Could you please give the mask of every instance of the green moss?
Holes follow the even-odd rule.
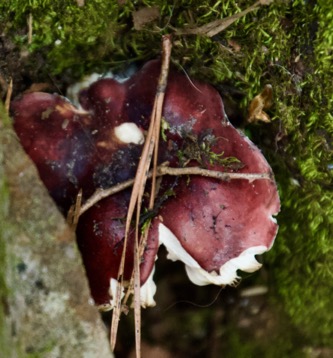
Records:
[[[311,16],[311,22],[299,23],[298,27],[307,30],[302,39],[300,53],[308,63],[304,76],[299,83],[295,83],[295,95],[277,106],[277,110],[284,114],[283,121],[288,140],[285,144],[284,155],[287,159],[287,168],[281,165],[275,169],[281,185],[281,192],[283,209],[279,217],[281,225],[279,237],[270,257],[273,266],[272,271],[277,284],[275,286],[292,321],[319,345],[321,344],[332,345],[331,337],[333,332],[333,312],[329,298],[333,288],[333,248],[332,244],[333,222],[333,200],[332,183],[333,175],[330,165],[332,161],[332,137],[333,133],[332,108],[332,68],[328,66],[329,58],[331,64],[333,59],[331,51],[332,31],[332,10],[326,3],[318,1],[318,5],[308,12]],[[318,30],[311,35],[311,27],[318,25]],[[316,37],[309,52],[311,36]]]
[[[333,319],[330,297],[333,290],[333,249],[332,245],[333,221],[333,160],[332,156],[333,148],[333,84],[332,80],[333,14],[331,2],[323,0],[313,1],[296,0],[292,1],[275,1],[272,5],[262,7],[238,20],[225,31],[217,35],[213,39],[202,36],[174,36],[172,60],[181,70],[185,69],[191,76],[209,81],[218,87],[237,89],[241,99],[239,105],[244,113],[252,98],[268,83],[272,84],[275,100],[269,113],[273,120],[272,124],[252,126],[247,128],[274,168],[281,194],[282,210],[278,218],[280,229],[275,246],[265,258],[275,296],[271,298],[286,311],[292,324],[317,345],[332,345]],[[197,27],[219,18],[224,18],[242,10],[254,2],[249,0],[207,1],[173,1],[153,0],[126,2],[122,5],[117,1],[86,1],[84,7],[78,7],[75,1],[17,0],[1,5],[0,17],[2,29],[12,36],[21,48],[30,50],[32,63],[37,55],[45,59],[39,73],[66,74],[71,78],[76,78],[87,72],[122,67],[133,61],[142,61],[159,56],[160,50],[161,34],[173,32],[173,28]],[[160,18],[138,32],[132,25],[132,12],[142,7],[156,5],[160,8]],[[33,19],[33,34],[32,43],[28,44],[26,22],[30,13]],[[247,353],[253,348],[246,344]]]
[[[224,338],[226,342],[225,348],[223,353],[223,357],[228,358],[236,357],[243,358],[254,357],[277,358],[283,357],[302,358],[308,357],[299,341],[299,337],[296,333],[289,330],[282,332],[282,330],[276,334],[276,332],[271,336],[269,340],[262,339],[261,337],[246,337],[238,331],[241,330],[231,326],[226,333]],[[289,324],[286,322],[287,328]]]
[[[293,323],[297,326],[310,338],[319,345],[325,344],[330,345],[333,325],[333,317],[330,300],[330,293],[333,289],[332,278],[332,268],[333,250],[331,242],[332,224],[332,193],[325,192],[321,187],[307,183],[302,187],[286,188],[283,197],[284,209],[280,216],[281,228],[277,243],[271,254],[273,279],[276,283],[275,287],[286,310],[289,314]]]
[[[68,70],[77,75],[98,68],[118,67],[134,60],[144,60],[154,57],[160,53],[160,45],[161,33],[172,32],[173,28],[193,27],[203,25],[209,21],[229,16],[249,6],[250,1],[230,1],[213,3],[209,1],[178,1],[175,5],[173,1],[149,1],[125,2],[122,6],[116,1],[106,2],[102,0],[91,2],[87,0],[85,6],[79,7],[72,1],[53,2],[16,0],[7,5],[3,5],[3,18],[6,14],[12,21],[2,21],[6,24],[5,31],[16,31],[15,37],[17,42],[27,47],[31,53],[37,51],[44,53],[48,60],[46,71],[56,74]],[[261,9],[239,20],[224,33],[217,36],[214,40],[199,36],[175,36],[173,59],[189,69],[190,73],[199,75],[216,83],[227,78],[240,82],[248,90],[253,80],[258,81],[254,76],[260,66],[264,67],[269,59],[278,57],[282,49],[286,48],[286,36],[281,36],[279,22],[280,17],[287,5],[283,4]],[[132,26],[132,12],[144,6],[159,6],[161,18],[141,31],[135,31]],[[232,54],[224,49],[228,39],[235,39],[244,49],[248,46],[247,42],[251,38],[255,52],[249,64],[248,58],[244,53]],[[32,14],[32,43],[28,45],[27,30],[27,20]],[[263,50],[263,46],[271,46],[269,51]],[[252,68],[253,63],[257,67],[255,72]],[[238,67],[241,71],[234,71],[234,67]],[[256,91],[260,84],[256,83]],[[18,32],[17,27],[23,28]],[[275,39],[279,39],[278,45]]]

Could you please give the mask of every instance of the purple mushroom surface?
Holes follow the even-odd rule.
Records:
[[[226,181],[199,175],[174,176],[166,175],[161,178],[146,245],[140,265],[141,301],[143,306],[154,305],[155,286],[153,282],[153,275],[159,244],[166,247],[170,259],[184,262],[187,273],[192,282],[199,285],[216,284],[221,286],[235,283],[238,278],[238,270],[253,272],[261,267],[255,257],[270,249],[273,244],[278,227],[274,217],[280,210],[279,197],[271,168],[259,149],[246,137],[231,124],[225,114],[222,100],[218,92],[210,85],[196,80],[190,80],[187,76],[172,69],[169,74],[162,116],[162,132],[159,145],[159,164],[167,162],[170,167],[181,168],[198,167],[225,173],[266,174],[265,179],[240,178]],[[75,107],[65,98],[58,95],[38,92],[23,95],[12,102],[11,109],[15,129],[25,150],[36,164],[41,178],[58,206],[65,212],[75,200],[77,194],[81,189],[85,200],[97,189],[110,187],[126,180],[134,178],[149,125],[161,66],[160,61],[154,60],[147,63],[131,77],[124,81],[118,81],[113,78],[101,78],[78,93],[80,108]],[[77,229],[78,246],[81,251],[89,282],[92,296],[96,304],[104,309],[112,308],[121,256],[124,248],[125,224],[131,190],[127,189],[97,203],[80,217]],[[124,279],[130,280],[133,268],[134,235],[131,231],[128,241]]]

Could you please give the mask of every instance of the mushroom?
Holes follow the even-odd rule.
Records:
[[[77,239],[89,281],[92,296],[97,306],[103,310],[108,310],[113,308],[119,268],[121,258],[124,248],[125,226],[127,211],[130,195],[130,191],[126,190],[111,197],[106,198],[98,203],[81,216],[77,229]],[[141,304],[143,307],[156,305],[153,297],[157,288],[153,282],[154,266],[159,245],[157,231],[153,230],[150,234],[149,239],[145,247],[140,268],[140,286]],[[133,263],[134,259],[133,255],[135,235],[133,229],[130,233],[128,240],[126,251],[125,266],[123,277],[126,284],[130,281],[133,269]]]
[[[230,124],[225,114],[222,99],[213,87],[199,81],[191,81],[184,75],[171,69],[169,75],[163,110],[163,136],[159,145],[159,163],[168,162],[171,167],[199,167],[221,172],[241,173],[248,176],[241,179],[225,181],[198,175],[179,177],[164,176],[159,184],[158,197],[153,211],[156,215],[149,230],[148,239],[140,267],[141,297],[143,306],[154,304],[153,295],[155,288],[152,277],[159,244],[165,245],[170,259],[183,261],[188,275],[192,282],[199,285],[214,284],[219,285],[234,284],[238,278],[238,270],[253,272],[261,266],[255,257],[271,248],[277,232],[277,226],[274,216],[278,213],[280,206],[278,195],[271,168],[258,148]],[[79,97],[82,109],[77,109],[64,98],[56,95],[38,93],[28,94],[13,102],[12,107],[15,128],[25,149],[36,163],[43,181],[58,204],[68,208],[79,189],[83,189],[83,195],[86,199],[94,189],[108,187],[134,177],[144,141],[144,134],[149,125],[160,69],[160,61],[152,60],[126,81],[119,82],[114,79],[101,79],[81,91]],[[94,301],[104,309],[112,309],[120,261],[124,246],[124,228],[130,193],[126,190],[97,203],[80,217],[77,229],[78,244],[81,251]],[[130,279],[133,268],[134,234],[129,233],[124,280]],[[264,179],[253,179],[252,173],[264,174]]]
[[[255,255],[262,254],[272,246],[277,230],[277,225],[271,214],[276,214],[279,208],[274,184],[263,185],[257,181],[253,182],[246,180],[226,183],[222,186],[213,179],[194,177],[187,183],[183,178],[175,190],[175,196],[170,199],[160,211],[159,215],[154,224],[158,226],[159,240],[168,250],[170,259],[184,261],[189,278],[196,284],[203,285],[212,283],[218,285],[234,284],[238,279],[237,270],[252,272],[258,270],[261,265],[255,260]]]
[[[74,202],[79,190],[83,189],[83,197],[87,199],[92,194],[96,188],[111,186],[134,176],[144,139],[143,131],[136,124],[122,121],[121,108],[116,108],[121,101],[121,85],[110,79],[105,83],[101,80],[91,86],[87,94],[81,93],[80,98],[85,108],[80,110],[74,106],[64,97],[58,95],[39,92],[25,94],[13,101],[11,105],[11,112],[14,119],[14,128],[25,150],[35,163],[37,167],[41,178],[51,195],[63,212],[67,211]]]
[[[169,150],[160,154],[161,160],[167,159],[173,165],[180,165],[179,154],[185,155],[188,166],[200,165],[213,170],[246,173],[264,173],[272,179],[260,180],[243,179],[221,182],[216,179],[202,177],[180,178],[173,190],[174,195],[165,202],[154,222],[154,229],[158,228],[160,243],[164,244],[169,252],[169,259],[183,261],[190,279],[196,284],[203,285],[211,283],[219,285],[233,284],[238,279],[237,270],[252,272],[260,268],[255,256],[270,249],[274,241],[278,228],[274,217],[280,209],[279,199],[271,168],[258,148],[231,125],[225,114],[221,97],[213,87],[199,81],[191,81],[183,75],[173,71],[169,74],[162,118],[168,123],[165,135]],[[128,116],[135,122],[145,127],[151,108],[160,66],[159,61],[151,61],[129,80],[130,84],[128,91]]]
[[[27,153],[36,164],[41,178],[54,200],[65,212],[72,203],[79,190],[93,173],[92,163],[94,150],[92,146],[93,136],[91,127],[92,123],[92,118],[88,113],[78,110],[64,97],[40,92],[35,92],[22,95],[11,103],[11,112],[14,118],[14,127],[23,147]]]
[[[143,129],[132,121],[128,121],[124,115],[124,111],[127,87],[123,84],[111,78],[106,78],[96,81],[90,86],[79,93],[79,98],[81,106],[93,116],[94,138],[94,151],[95,149],[93,181],[96,188],[103,188],[110,187],[120,182],[134,177],[144,141]]]
[[[111,79],[105,79],[92,84],[87,90],[80,93],[81,109],[75,108],[65,97],[39,92],[25,94],[12,102],[11,111],[14,118],[14,126],[24,148],[36,164],[41,178],[58,206],[66,213],[81,188],[86,199],[96,189],[111,186],[134,177],[144,138],[143,132],[134,122],[125,122],[121,112],[121,84]],[[78,244],[84,261],[93,299],[99,307],[105,310],[113,307],[113,299],[124,237],[124,226],[128,202],[128,193],[122,193],[114,198],[106,199],[94,207],[80,219],[77,231]],[[141,301],[144,306],[154,304],[153,296],[156,290],[152,279],[159,240],[150,238],[144,254],[145,263],[141,265]],[[129,281],[133,263],[133,234],[129,239],[124,278]]]

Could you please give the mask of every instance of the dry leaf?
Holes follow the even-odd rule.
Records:
[[[50,89],[51,85],[48,83],[40,82],[42,83],[34,83],[26,90],[23,92],[26,93],[39,92],[44,91]]]
[[[233,50],[233,51],[237,53],[238,52],[240,52],[241,48],[240,44],[235,40],[234,39],[231,39],[227,40],[228,44]]]
[[[273,92],[272,87],[270,84],[266,84],[262,92],[258,95],[254,97],[249,106],[247,121],[250,123],[257,123],[255,122],[262,121],[268,123],[270,122],[270,118],[269,116],[264,110],[270,108],[272,104],[272,100]]]
[[[142,30],[146,25],[147,24],[155,20],[160,16],[160,12],[158,7],[156,6],[152,6],[154,7],[146,7],[132,13],[133,21],[135,30]]]

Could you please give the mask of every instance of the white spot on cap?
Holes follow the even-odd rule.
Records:
[[[138,144],[143,144],[144,140],[144,136],[143,133],[138,127],[135,123],[129,122],[125,122],[118,126],[114,129],[116,137],[122,142],[127,144],[131,143]]]

